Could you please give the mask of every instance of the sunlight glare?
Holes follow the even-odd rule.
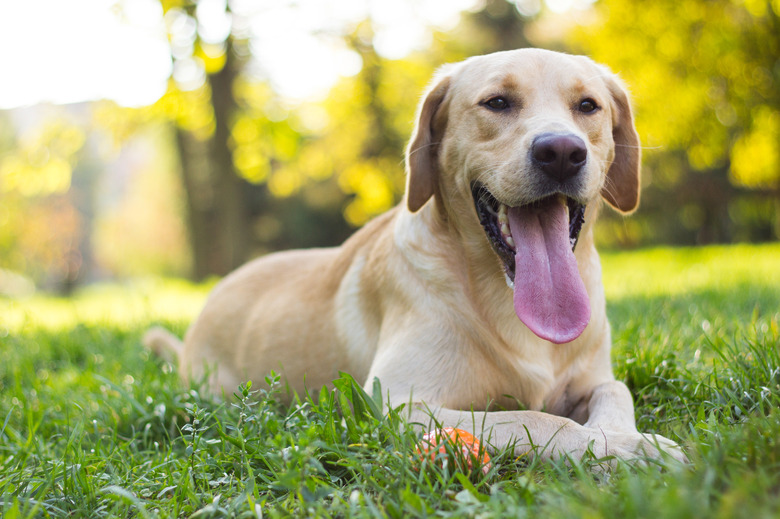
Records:
[[[250,38],[253,59],[249,69],[257,78],[270,80],[282,96],[297,100],[323,96],[339,78],[356,74],[362,66],[360,56],[346,44],[343,38],[370,16],[374,32],[374,45],[378,53],[387,59],[399,59],[430,44],[430,26],[445,30],[455,27],[462,10],[475,8],[480,0],[305,0],[269,2],[254,0],[229,0],[231,13],[224,12],[228,0],[200,0],[192,18],[179,8],[172,8],[163,19],[161,5],[155,0],[27,0],[0,3],[0,49],[4,56],[4,77],[14,79],[0,82],[0,109],[46,102],[71,103],[106,98],[125,106],[141,106],[153,103],[165,92],[168,78],[172,76],[184,90],[198,88],[206,79],[202,61],[191,56],[196,35],[207,44],[220,45],[233,29],[239,37]],[[166,27],[172,36],[168,42]]]
[[[557,14],[564,13],[573,10],[585,10],[590,8],[596,0],[544,0],[549,10]]]
[[[165,91],[166,81],[171,72],[171,60],[162,24],[160,5],[152,0],[139,0],[128,2],[120,17],[111,11],[111,3],[104,0],[76,0],[68,2],[53,0],[28,0],[24,2],[4,2],[0,4],[0,51],[3,55],[5,80],[0,83],[0,108],[9,108],[42,102],[69,103],[109,97],[126,106],[145,105],[155,101]]]

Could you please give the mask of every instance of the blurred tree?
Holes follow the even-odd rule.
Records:
[[[174,72],[168,92],[158,104],[158,108],[175,123],[176,138],[188,208],[188,223],[193,254],[194,277],[198,279],[213,274],[224,275],[254,255],[283,247],[329,245],[342,241],[350,229],[340,215],[341,197],[334,193],[331,170],[323,171],[332,161],[324,154],[318,156],[324,164],[311,163],[317,152],[305,151],[321,137],[306,120],[320,108],[309,105],[296,112],[287,108],[267,83],[256,78],[246,69],[251,53],[249,36],[230,29],[217,36],[210,30],[202,30],[207,23],[212,23],[216,12],[200,13],[201,4],[194,1],[162,0],[174,62]],[[232,28],[243,27],[248,23],[238,23],[226,2],[220,14],[233,19]],[[337,154],[348,138],[329,151]]]
[[[92,229],[96,262],[104,274],[125,277],[153,274],[171,276],[183,276],[191,271],[191,259],[185,221],[185,195],[181,181],[173,132],[169,123],[154,116],[153,110],[121,108],[107,100],[93,105],[93,125],[102,139],[103,172],[99,182],[97,211]],[[106,136],[116,138],[115,143]]]
[[[780,36],[780,3],[761,0],[660,0],[652,2],[601,0],[596,7],[600,19],[595,26],[584,26],[572,36],[575,47],[608,64],[626,80],[633,92],[639,130],[645,146],[645,189],[642,209],[633,224],[615,220],[609,233],[613,242],[661,241],[681,243],[771,239],[780,236]]]
[[[278,249],[325,246],[341,242],[351,231],[340,213],[344,195],[331,175],[332,157],[350,141],[331,142],[333,149],[325,150],[318,146],[329,119],[325,108],[318,103],[307,103],[292,109],[285,108],[268,84],[243,76],[235,82],[234,91],[240,109],[233,125],[230,141],[236,166],[241,176],[259,187],[255,188],[256,195],[251,199],[249,216],[251,255],[257,255]]]
[[[0,267],[26,273],[38,282],[42,282],[61,292],[68,293],[79,279],[85,261],[91,258],[91,245],[82,225],[91,205],[91,198],[84,188],[85,178],[91,175],[91,169],[86,162],[74,171],[86,139],[84,131],[60,110],[55,110],[56,114],[49,114],[45,123],[20,135],[14,135],[13,127],[4,116],[0,122],[0,141],[3,145],[0,162]],[[72,190],[72,184],[79,184],[80,189]]]
[[[198,17],[198,2],[191,0],[161,0],[174,62],[174,73],[168,92],[157,105],[174,122],[183,183],[186,195],[189,233],[193,256],[193,276],[198,280],[210,274],[224,275],[244,262],[248,258],[250,198],[254,191],[251,184],[238,173],[230,145],[231,128],[238,109],[233,87],[247,55],[246,44],[227,31],[216,35],[202,31],[203,14]],[[222,14],[229,25],[230,9],[226,3]]]
[[[432,70],[432,65],[421,59],[389,60],[381,57],[372,45],[373,31],[367,20],[346,36],[347,44],[360,55],[363,65],[361,71],[355,76],[342,79],[319,106],[322,121],[320,128],[310,133],[298,153],[281,162],[269,176],[269,189],[276,197],[287,197],[298,194],[317,205],[316,198],[335,209],[351,227],[362,225],[369,219],[393,206],[402,192],[404,183],[403,152],[412,124],[417,98]],[[342,226],[342,232],[332,237],[341,241],[351,230]]]
[[[448,39],[449,45],[459,49],[463,59],[472,55],[527,47],[531,45],[526,36],[526,28],[541,11],[541,0],[486,0],[479,10],[463,13],[461,22]]]

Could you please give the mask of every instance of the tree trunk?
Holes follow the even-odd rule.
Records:
[[[212,102],[216,125],[211,150],[213,171],[214,200],[220,226],[220,236],[216,237],[223,254],[226,270],[215,273],[224,274],[238,267],[247,260],[251,239],[248,222],[249,216],[249,193],[252,186],[245,180],[239,176],[233,162],[232,151],[229,145],[232,118],[236,111],[237,107],[233,92],[233,84],[236,77],[236,65],[232,47],[229,39],[227,43],[225,66],[217,73],[208,77],[212,92]]]
[[[187,225],[193,262],[192,269],[192,279],[201,280],[209,275],[224,271],[227,267],[221,253],[216,237],[220,234],[215,204],[208,143],[199,141],[191,134],[177,127],[176,132],[176,142],[179,153],[182,177],[187,205]]]
[[[215,132],[209,140],[202,142],[181,128],[176,128],[176,140],[180,158],[188,211],[187,220],[193,260],[192,277],[198,281],[210,275],[223,276],[235,269],[247,260],[251,242],[250,227],[248,223],[251,185],[237,175],[229,145],[231,120],[237,108],[233,93],[233,83],[236,76],[236,69],[231,47],[228,43],[226,63],[222,70],[208,77],[215,120]]]

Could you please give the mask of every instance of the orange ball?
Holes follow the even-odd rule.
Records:
[[[425,433],[416,448],[416,452],[424,459],[427,455],[435,463],[438,458],[444,460],[445,467],[450,454],[454,455],[456,466],[467,473],[476,467],[481,467],[483,474],[487,474],[491,467],[490,457],[482,446],[477,438],[467,431],[450,427],[440,429],[436,429]]]

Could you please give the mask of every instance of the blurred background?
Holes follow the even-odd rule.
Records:
[[[612,249],[650,246],[773,241],[780,237],[780,0],[115,0],[0,0],[0,294],[21,295],[39,289],[67,294],[84,283],[152,275],[200,279],[223,275],[253,256],[284,248],[334,245],[400,199],[404,183],[403,150],[412,128],[417,99],[437,66],[473,55],[528,46],[587,54],[615,70],[630,86],[644,148],[643,197],[639,212],[627,220],[605,210],[596,235],[602,247]]]

